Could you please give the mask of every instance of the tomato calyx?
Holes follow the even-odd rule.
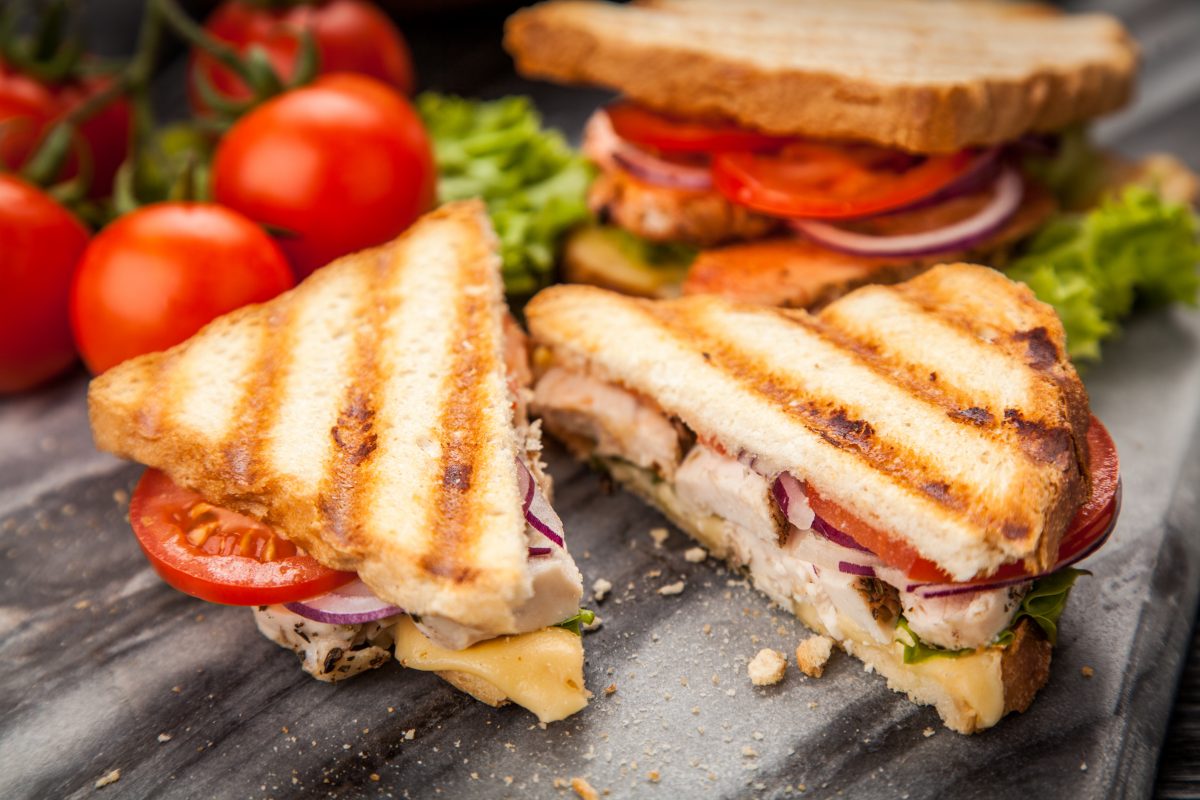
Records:
[[[171,586],[190,595],[216,603],[245,606],[266,605],[302,600],[326,593],[355,579],[357,574],[326,568],[268,525],[205,502],[198,494],[178,486],[159,470],[147,469],[135,490],[130,504],[130,521],[140,546],[156,571]]]
[[[933,561],[924,558],[908,542],[872,526],[822,497],[809,485],[805,489],[811,507],[818,516],[865,547],[886,564],[904,573],[911,584],[943,584],[987,586],[1009,582],[1025,577],[1031,580],[1070,565],[1098,549],[1112,532],[1120,509],[1119,461],[1111,436],[1099,420],[1093,417],[1087,435],[1089,457],[1088,472],[1091,484],[1091,495],[1076,513],[1061,540],[1056,565],[1042,573],[1029,571],[1022,561],[1005,564],[992,574],[957,582]]]

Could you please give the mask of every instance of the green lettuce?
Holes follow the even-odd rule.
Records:
[[[1099,357],[1101,341],[1116,334],[1119,320],[1128,315],[1138,301],[1150,307],[1178,302],[1196,305],[1200,278],[1200,243],[1195,215],[1184,205],[1166,202],[1147,188],[1129,187],[1088,213],[1059,215],[1042,228],[1006,272],[1011,278],[1025,282],[1044,301],[1055,307],[1066,329],[1068,354],[1074,359]]]
[[[583,627],[591,624],[595,619],[595,613],[588,609],[580,608],[577,614],[562,621],[554,626],[561,627],[581,636]]]
[[[1015,638],[1014,628],[1022,618],[1028,617],[1041,628],[1051,645],[1057,644],[1057,624],[1064,610],[1070,591],[1078,577],[1090,573],[1084,570],[1066,568],[1037,580],[1023,599],[1020,607],[1007,628],[998,635],[992,645],[1006,648]],[[947,657],[956,658],[975,653],[975,649],[950,650],[924,643],[911,629],[902,616],[897,623],[897,640],[904,645],[903,660],[905,664],[917,663],[932,657]]]
[[[584,195],[594,175],[592,167],[569,145],[559,131],[543,129],[540,117],[529,98],[513,96],[491,101],[479,101],[427,92],[417,97],[416,104],[432,140],[439,177],[438,197],[441,202],[477,197],[484,199],[500,242],[506,291],[512,295],[529,295],[550,282],[563,233],[589,217]]]

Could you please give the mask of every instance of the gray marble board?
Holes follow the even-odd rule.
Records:
[[[586,582],[606,578],[616,589],[596,608],[604,624],[586,637],[588,683],[597,696],[585,712],[544,728],[520,708],[489,709],[431,677],[392,665],[334,687],[301,674],[293,656],[259,636],[247,611],[194,601],[159,582],[128,532],[126,499],[141,469],[93,452],[86,424],[84,376],[77,374],[31,396],[0,404],[0,797],[566,797],[554,781],[579,776],[614,797],[957,797],[1141,797],[1149,794],[1196,608],[1200,554],[1200,313],[1176,310],[1137,317],[1085,377],[1095,412],[1109,425],[1122,457],[1125,508],[1111,543],[1084,564],[1095,576],[1079,582],[1064,617],[1050,681],[1031,709],[978,736],[962,737],[942,728],[933,711],[913,706],[847,656],[836,654],[823,678],[807,679],[793,668],[778,687],[753,688],[745,664],[763,645],[790,652],[805,630],[719,564],[684,561],[688,540],[675,530],[659,547],[648,534],[664,520],[624,492],[605,494],[599,478],[552,447],[549,455],[560,511]],[[1101,127],[1102,136],[1133,151],[1170,146],[1194,167],[1200,165],[1200,59],[1179,44],[1200,22],[1182,11],[1175,26],[1138,29],[1137,8],[1109,4],[1128,17],[1147,46],[1146,88],[1138,106]],[[593,98],[497,76],[472,83],[482,94],[531,91],[554,123],[576,132]],[[656,589],[682,579],[682,595],[660,596]],[[121,778],[100,790],[93,784],[116,768]]]

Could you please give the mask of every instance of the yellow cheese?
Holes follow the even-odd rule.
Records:
[[[514,702],[530,710],[543,722],[558,721],[586,707],[589,695],[584,686],[582,637],[561,628],[553,628],[481,642],[463,650],[450,650],[433,643],[420,632],[407,616],[394,627],[396,657],[403,666],[424,671],[456,671],[475,676],[493,685]]]

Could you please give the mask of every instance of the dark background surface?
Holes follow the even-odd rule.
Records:
[[[822,681],[789,680],[773,690],[750,690],[743,663],[762,644],[788,651],[800,629],[718,567],[683,563],[678,533],[659,551],[645,535],[658,519],[626,495],[600,496],[595,479],[563,457],[552,458],[561,507],[587,582],[606,576],[619,588],[599,611],[606,626],[589,637],[589,684],[597,692],[611,680],[621,685],[615,701],[599,697],[585,714],[543,732],[518,710],[490,711],[427,677],[388,667],[333,690],[305,679],[287,654],[258,638],[244,612],[199,603],[161,586],[139,558],[118,500],[139,471],[92,452],[82,412],[84,378],[78,374],[29,399],[0,401],[0,663],[4,671],[0,724],[0,796],[90,795],[94,779],[118,766],[124,777],[103,792],[132,796],[316,796],[332,791],[401,796],[557,796],[552,779],[580,774],[617,795],[679,796],[672,786],[714,793],[785,796],[806,782],[806,796],[935,796],[1015,796],[1047,788],[1062,796],[1200,796],[1200,638],[1190,639],[1198,575],[1196,490],[1200,477],[1196,447],[1200,328],[1194,315],[1174,313],[1136,320],[1087,379],[1097,409],[1114,430],[1126,464],[1126,486],[1163,500],[1141,507],[1131,494],[1114,544],[1091,564],[1098,577],[1074,596],[1066,621],[1074,631],[1056,654],[1055,675],[1030,714],[1007,720],[994,732],[966,740],[941,729],[933,713],[910,706],[841,657]],[[1133,108],[1097,126],[1100,139],[1126,152],[1171,151],[1200,168],[1200,2],[1070,3],[1071,8],[1102,8],[1121,16],[1145,49],[1141,95]],[[438,11],[391,4],[411,42],[424,87],[476,95],[533,92],[549,121],[574,134],[595,95],[517,81],[498,44],[504,4]],[[140,1],[87,2],[90,34],[101,51],[120,54],[132,45]],[[158,99],[167,112],[182,110],[178,51],[166,54]],[[688,591],[674,604],[652,591],[677,576],[688,578]],[[1105,620],[1140,628],[1128,649],[1106,630]],[[1190,657],[1172,704],[1175,676],[1191,639]],[[1078,671],[1082,663],[1097,667],[1097,678],[1083,685]],[[664,775],[660,786],[645,781],[654,768]]]

